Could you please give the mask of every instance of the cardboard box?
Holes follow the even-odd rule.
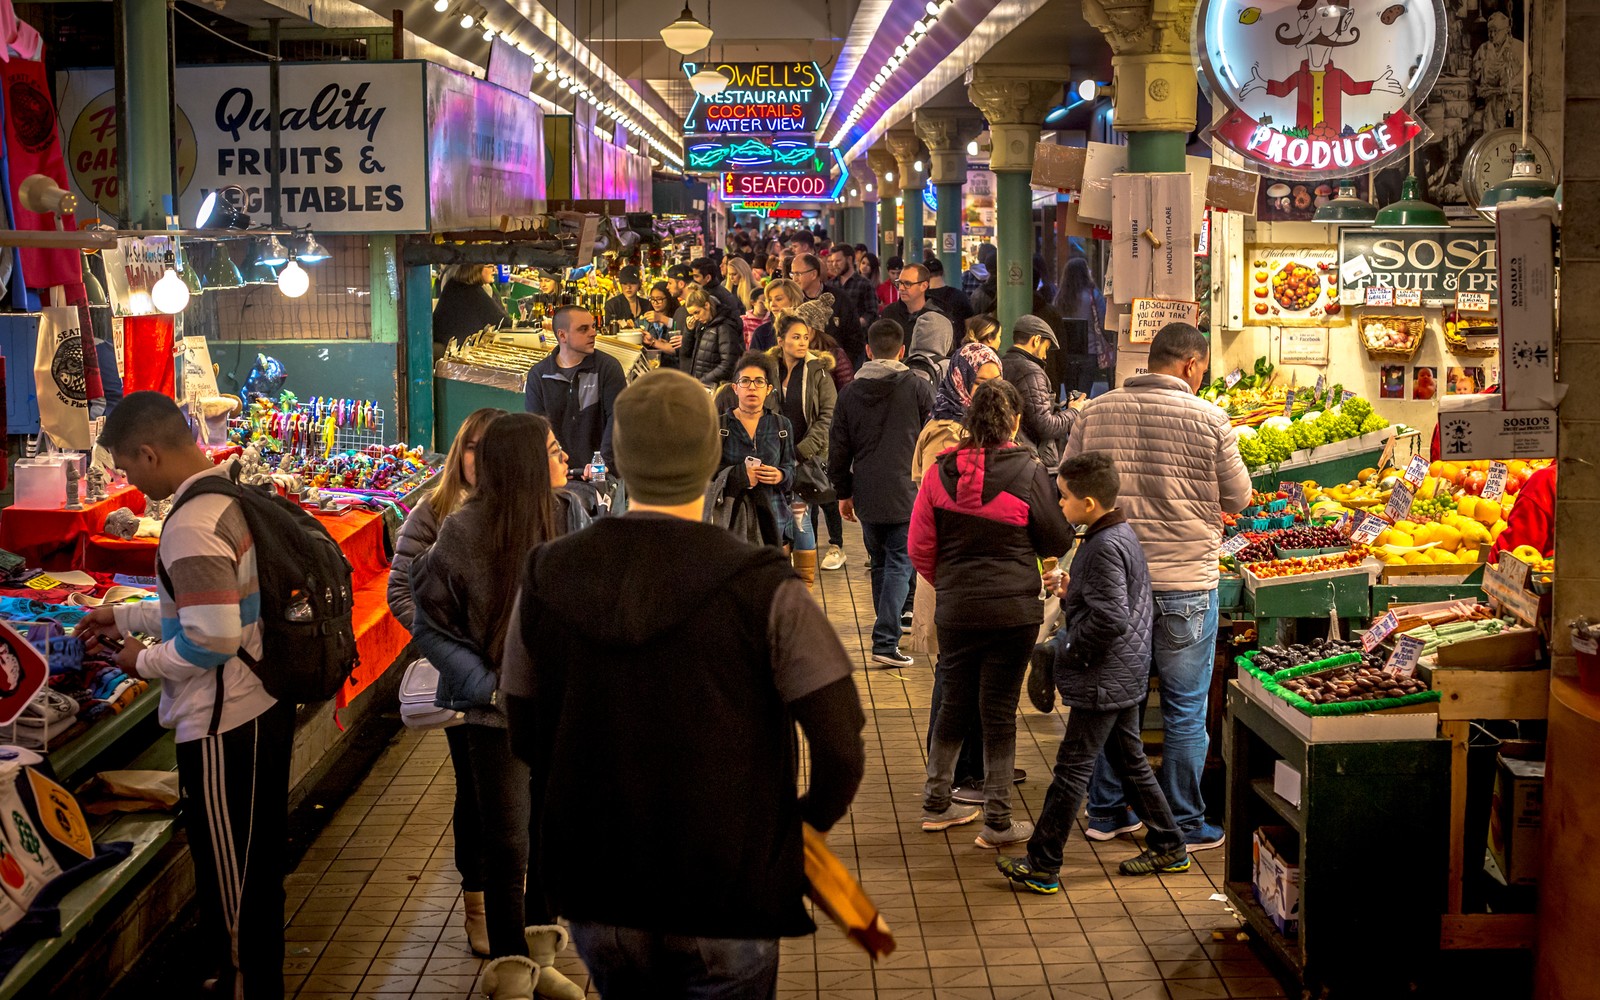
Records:
[[[1524,459],[1553,458],[1556,453],[1557,415],[1555,409],[1502,409],[1502,399],[1497,395],[1472,395],[1448,395],[1439,400],[1439,418],[1441,457],[1446,461],[1519,458]]]
[[[1500,352],[1504,404],[1507,410],[1532,410],[1553,408],[1560,402],[1554,374],[1555,268],[1553,250],[1557,210],[1551,198],[1507,205],[1503,214],[1496,214],[1500,310]],[[1501,458],[1525,456],[1502,454]]]
[[[1438,702],[1427,702],[1373,712],[1344,715],[1310,715],[1269,692],[1249,672],[1241,671],[1237,681],[1241,690],[1252,700],[1306,742],[1373,742],[1431,739],[1438,737]]]
[[[1274,769],[1274,792],[1297,808],[1300,806],[1302,793],[1302,776],[1283,759],[1275,760]]]
[[[1528,885],[1538,882],[1541,865],[1542,792],[1545,766],[1544,761],[1527,761],[1510,759],[1502,755],[1499,759],[1492,801],[1487,852],[1507,885]]]
[[[1286,936],[1297,936],[1299,917],[1298,885],[1300,870],[1295,858],[1284,849],[1292,840],[1293,834],[1287,827],[1267,826],[1255,831],[1252,838],[1253,886],[1257,901],[1278,929]]]

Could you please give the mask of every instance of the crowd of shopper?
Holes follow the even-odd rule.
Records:
[[[1002,877],[1030,892],[1059,892],[1063,845],[1087,799],[1087,837],[1106,840],[1148,827],[1144,850],[1121,865],[1128,876],[1186,870],[1189,854],[1222,843],[1199,791],[1215,630],[1219,512],[1240,511],[1251,493],[1227,417],[1195,396],[1210,366],[1208,338],[1184,323],[1162,329],[1151,346],[1148,372],[1093,400],[1065,400],[1050,361],[1069,351],[1054,309],[1002,324],[971,301],[994,278],[992,253],[948,286],[938,260],[905,264],[802,232],[776,246],[743,233],[726,256],[675,267],[647,290],[631,267],[599,317],[572,305],[551,312],[557,349],[528,372],[524,413],[480,409],[462,422],[431,495],[404,520],[389,582],[389,604],[436,675],[456,791],[452,822],[468,945],[488,961],[479,987],[496,1000],[584,996],[553,964],[571,938],[602,996],[771,996],[778,976],[778,938],[814,930],[804,907],[803,826],[824,833],[846,813],[862,776],[864,719],[850,659],[814,594],[819,571],[845,567],[843,521],[860,524],[873,605],[870,664],[909,670],[923,653],[934,677],[920,827],[931,834],[983,820],[976,845],[1026,851],[997,861]],[[128,669],[163,678],[161,721],[178,729],[180,776],[186,790],[224,781],[227,793],[191,835],[199,868],[236,866],[243,890],[198,871],[204,903],[234,934],[230,974],[246,996],[281,996],[283,891],[229,828],[281,840],[293,716],[235,655],[261,656],[253,546],[233,498],[200,498],[169,519],[160,547],[162,622],[98,608],[79,632],[93,640],[151,631],[162,644],[122,647]],[[102,442],[148,497],[183,496],[216,469],[195,449],[175,404],[138,393],[107,418]],[[1014,817],[1016,710],[1031,663],[1030,699],[1042,710],[1068,705],[1067,727],[1038,824]],[[594,348],[598,322],[632,320],[663,364],[628,383],[618,362]],[[444,304],[473,321],[492,314],[482,267],[453,273]],[[1152,671],[1160,686],[1165,744],[1159,768],[1145,758],[1138,729]],[[626,487],[626,510],[592,510],[580,480],[604,467]],[[1061,302],[1094,318],[1103,306],[1069,267]],[[800,784],[791,721],[805,734],[808,768]],[[1105,339],[1084,344],[1099,372]]]

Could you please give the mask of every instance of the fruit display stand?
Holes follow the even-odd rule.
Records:
[[[1317,619],[1325,622],[1331,617],[1342,619],[1349,630],[1371,614],[1370,588],[1382,568],[1375,560],[1367,560],[1357,566],[1331,571],[1272,578],[1260,578],[1247,566],[1242,570],[1246,606],[1255,619],[1262,645],[1283,641],[1293,629],[1296,619]]]
[[[1256,470],[1251,476],[1255,489],[1274,489],[1280,481],[1288,479],[1329,483],[1339,483],[1356,479],[1361,471],[1375,466],[1382,457],[1389,435],[1386,429],[1346,441],[1295,451],[1289,459],[1274,469]],[[1396,435],[1395,459],[1402,461],[1422,446],[1420,430],[1408,430]]]
[[[1365,714],[1332,719],[1331,738],[1309,738],[1290,726],[1265,690],[1248,690],[1242,676],[1228,688],[1224,752],[1227,759],[1226,896],[1260,941],[1300,980],[1309,994],[1350,981],[1369,991],[1383,984],[1403,986],[1420,981],[1436,956],[1433,948],[1446,880],[1448,742],[1437,738],[1386,738],[1370,731]],[[1252,834],[1265,824],[1287,824],[1299,846],[1299,931],[1292,937],[1279,930],[1254,895]],[[1279,762],[1299,776],[1299,805],[1274,791]],[[1405,941],[1374,949],[1374,917],[1386,928],[1403,929]],[[1404,858],[1403,872],[1376,860],[1385,855]]]

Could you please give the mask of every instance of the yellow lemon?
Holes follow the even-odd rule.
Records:
[[[1388,544],[1401,547],[1411,547],[1417,544],[1414,538],[1411,534],[1401,531],[1398,528],[1388,529],[1390,536],[1390,540]]]
[[[1403,557],[1403,562],[1408,565],[1425,565],[1431,562],[1426,553],[1422,551],[1414,551],[1406,553]]]
[[[1457,553],[1457,561],[1463,563],[1476,563],[1480,561],[1480,551],[1476,547],[1472,548],[1465,548]]]
[[[1482,524],[1492,524],[1501,519],[1502,515],[1502,508],[1496,501],[1479,498],[1476,502],[1473,517]]]

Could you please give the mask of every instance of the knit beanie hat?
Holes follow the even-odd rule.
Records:
[[[833,316],[834,295],[825,292],[816,299],[805,301],[795,311],[814,332],[827,333]]]
[[[709,394],[699,381],[678,370],[661,369],[644,373],[619,394],[615,403],[612,442],[617,472],[625,482],[632,500],[649,505],[674,506],[703,497],[709,482],[721,462],[721,444],[717,417]]]

